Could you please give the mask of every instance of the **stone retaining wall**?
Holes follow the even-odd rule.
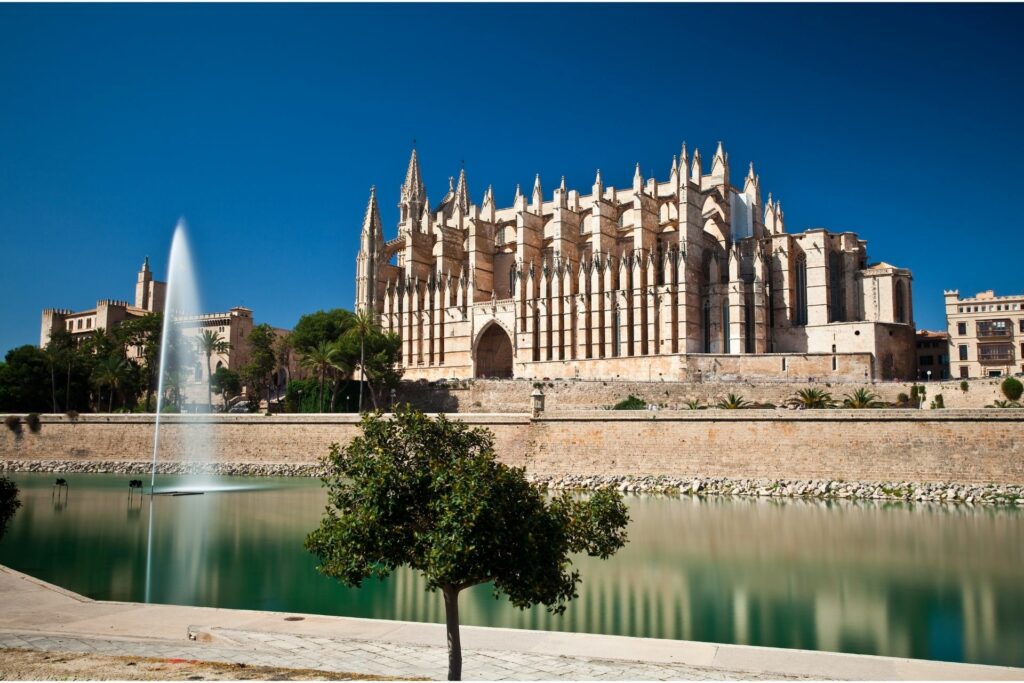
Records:
[[[540,384],[545,395],[545,409],[548,413],[608,408],[632,394],[648,402],[662,406],[684,408],[689,400],[698,400],[705,406],[732,392],[752,402],[782,405],[801,388],[814,387],[830,393],[837,402],[862,386],[878,395],[882,401],[895,403],[900,393],[910,394],[912,384],[902,382],[852,383],[792,381],[781,379],[777,381],[743,381],[669,382],[561,380],[534,381],[522,380],[469,380],[452,383],[404,382],[395,397],[401,403],[407,402],[426,412],[451,412],[512,413],[530,411],[534,384]],[[1003,397],[999,388],[1000,377],[969,380],[967,392],[962,390],[960,380],[940,382],[921,383],[926,389],[926,407],[937,394],[942,394],[945,406],[950,409],[980,409]]]
[[[493,431],[498,455],[506,463],[523,467],[534,476],[559,477],[568,475],[795,480],[886,482],[946,482],[1013,485],[1024,483],[1024,448],[1021,444],[1024,411],[1002,410],[973,411],[853,410],[803,411],[754,410],[592,412],[546,414],[539,419],[522,414],[459,415],[466,423]],[[235,415],[213,416],[174,415],[162,417],[160,463],[189,462],[196,459],[188,444],[188,436],[205,428],[214,442],[216,462],[291,465],[316,464],[332,443],[347,443],[359,430],[355,415]],[[0,437],[0,460],[24,462],[64,461],[84,463],[113,462],[148,463],[152,458],[153,415],[91,415],[72,420],[64,416],[42,416],[41,432],[16,435],[4,428]]]

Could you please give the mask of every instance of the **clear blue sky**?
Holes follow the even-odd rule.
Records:
[[[570,186],[588,189],[599,166],[607,184],[628,185],[636,162],[663,178],[683,139],[710,157],[716,140],[723,140],[737,175],[754,159],[764,190],[782,199],[790,232],[813,226],[856,231],[869,242],[869,256],[913,269],[917,326],[943,328],[942,290],[1020,292],[1024,231],[1017,217],[1023,203],[1021,6],[879,5],[575,5],[463,6],[195,5],[0,5],[0,230],[5,258],[0,273],[0,351],[37,340],[43,307],[89,308],[97,298],[132,298],[135,272],[146,254],[162,278],[173,224],[182,215],[190,224],[207,311],[249,305],[259,321],[290,328],[303,312],[354,304],[354,265],[360,223],[371,183],[378,186],[388,236],[394,234],[397,197],[413,138],[417,138],[429,194],[436,203],[464,159],[474,201],[493,183],[499,205],[510,205],[516,182],[529,186],[539,171],[548,194],[564,173]]]

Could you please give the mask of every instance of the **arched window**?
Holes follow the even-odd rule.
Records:
[[[897,280],[895,286],[895,291],[894,295],[895,301],[895,314],[896,322],[901,323],[907,322],[906,289],[904,282],[901,280]]]
[[[844,258],[841,252],[831,252],[829,259],[829,287],[830,297],[829,322],[843,321],[846,319],[845,298]]]
[[[802,254],[797,257],[795,270],[794,325],[806,325],[808,317],[807,286],[807,268],[805,255]]]

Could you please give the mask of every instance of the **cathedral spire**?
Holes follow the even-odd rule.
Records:
[[[699,187],[701,187],[702,177],[702,163],[699,149],[695,149],[692,165],[691,176],[691,181]]]
[[[642,190],[643,182],[643,178],[640,167],[640,163],[636,163],[634,176],[633,179],[633,189],[635,193],[639,194]]]
[[[543,195],[539,172],[535,178],[533,189],[531,204],[531,210],[538,215],[542,214]]]
[[[411,154],[404,183],[401,186],[399,207],[401,211],[400,221],[404,222],[409,219],[416,221],[425,205],[426,192],[418,159],[417,149],[414,147]]]
[[[468,186],[465,169],[464,166],[460,171],[457,184],[454,195],[454,199],[455,205],[461,209],[464,214],[468,213],[470,204]]]
[[[600,169],[597,169],[594,184],[592,189],[593,193],[593,198],[596,200],[602,198],[604,193],[604,188],[602,180],[601,175]]]
[[[362,228],[362,234],[375,237],[382,234],[380,215],[376,195],[375,184],[371,188],[368,204],[364,216]]]
[[[711,175],[712,177],[711,183],[716,184],[729,185],[729,179],[728,155],[724,151],[723,146],[721,141],[719,141],[717,147],[712,163]]]

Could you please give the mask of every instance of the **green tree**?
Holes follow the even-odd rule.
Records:
[[[240,393],[241,389],[241,380],[239,374],[223,366],[217,369],[212,376],[210,382],[212,393],[222,396],[223,405],[226,407],[229,400]]]
[[[830,393],[820,389],[814,388],[805,388],[798,391],[789,401],[792,404],[805,409],[822,409],[834,407],[834,402]]]
[[[865,409],[881,407],[882,404],[878,401],[878,396],[866,388],[859,388],[851,394],[846,394],[843,403],[843,407],[850,409]]]
[[[1019,400],[1024,392],[1024,385],[1020,381],[1013,377],[1006,377],[1002,382],[1000,388],[1006,399],[1012,402],[1020,401]]]
[[[0,476],[0,540],[4,536],[9,522],[21,504],[18,498],[18,489],[15,483],[4,476]]]
[[[120,336],[124,339],[126,347],[130,346],[136,349],[144,369],[145,383],[145,395],[144,402],[145,410],[152,410],[151,401],[159,383],[161,341],[163,329],[163,315],[159,313],[147,313],[146,315],[123,322],[117,329]]]
[[[299,355],[303,355],[322,342],[330,343],[339,341],[352,325],[352,313],[343,309],[335,309],[328,311],[320,311],[304,315],[298,321],[290,334],[290,345]]]
[[[320,341],[317,345],[303,352],[301,363],[305,367],[312,369],[318,374],[319,381],[318,406],[318,412],[323,412],[323,405],[324,387],[327,369],[339,361],[340,353],[339,349],[335,343]]]
[[[50,365],[46,352],[32,345],[25,345],[9,350],[6,355],[4,362],[0,364],[0,412],[45,412],[51,407],[50,382]]]
[[[113,353],[98,363],[93,371],[93,381],[99,390],[100,397],[104,387],[108,388],[108,412],[112,411],[113,400],[115,392],[121,387],[127,377],[128,369],[127,363],[117,353]]]
[[[329,504],[319,527],[306,538],[306,548],[319,557],[318,571],[356,588],[369,577],[383,579],[403,564],[422,574],[429,590],[443,592],[449,657],[448,679],[461,680],[458,600],[460,592],[475,585],[492,583],[495,595],[505,594],[516,608],[545,604],[553,613],[562,613],[581,579],[571,564],[570,554],[583,552],[606,559],[625,544],[628,514],[620,494],[609,489],[597,492],[587,500],[576,500],[565,493],[548,501],[543,490],[527,481],[523,470],[506,466],[495,459],[492,433],[440,416],[435,420],[406,407],[389,419],[377,412],[363,414],[362,431],[343,451],[335,443],[326,460]]]
[[[224,354],[231,349],[231,345],[221,337],[217,331],[205,329],[197,336],[195,341],[198,354],[205,356],[207,372],[208,406],[212,413],[212,397],[213,391],[212,384],[213,380],[212,361],[212,354]]]
[[[265,323],[255,326],[250,332],[247,339],[249,347],[249,361],[242,368],[240,373],[250,391],[250,409],[253,413],[258,410],[261,395],[266,393],[269,402],[270,375],[276,369],[276,355],[274,351],[275,333],[271,326]]]
[[[366,369],[363,376],[375,409],[379,409],[381,393],[388,389],[396,387],[399,383],[403,372],[400,366],[401,354],[401,340],[399,335],[376,328],[363,339],[353,330],[346,334],[340,342],[343,357],[350,368],[360,365]]]
[[[356,312],[353,317],[350,331],[359,341],[360,353],[359,360],[360,376],[359,399],[358,408],[359,412],[363,412],[363,384],[366,379],[366,343],[368,338],[379,331],[374,312],[368,309],[364,309]]]

